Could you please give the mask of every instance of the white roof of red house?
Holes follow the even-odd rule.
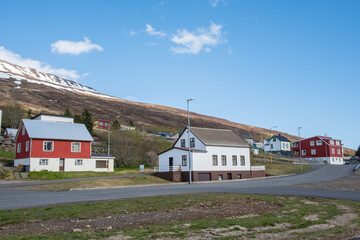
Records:
[[[55,122],[49,122],[37,120],[22,119],[23,123],[25,127],[30,138],[35,139],[45,139],[62,140],[85,141],[93,141],[92,137],[84,124],[71,123]]]

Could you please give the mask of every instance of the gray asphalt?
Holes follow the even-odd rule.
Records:
[[[294,184],[311,183],[333,180],[351,175],[354,166],[336,166],[325,165],[319,166],[314,170],[303,174],[274,178],[264,179],[255,179],[244,181],[230,181],[206,183],[170,185],[126,188],[77,191],[49,192],[41,191],[28,191],[0,188],[0,209],[10,209],[25,208],[41,206],[63,204],[82,202],[120,199],[149,196],[167,195],[189,193],[202,193],[207,192],[230,193],[272,194],[277,195],[286,195],[309,196],[351,200],[360,202],[360,193],[348,191],[335,191],[295,187]]]

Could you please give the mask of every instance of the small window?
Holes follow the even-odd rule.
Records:
[[[341,150],[339,149],[337,149],[337,153],[340,154],[341,154]]]
[[[335,150],[336,149],[332,148],[332,154],[335,154]]]
[[[43,147],[43,151],[53,151],[53,148],[54,142],[50,141],[44,141]]]
[[[187,155],[182,155],[182,166],[187,166]]]
[[[103,122],[99,122],[99,125],[102,126],[103,126]]]
[[[185,139],[181,139],[181,147],[185,148]]]
[[[21,151],[21,143],[18,143],[17,146],[17,153],[20,153]]]
[[[216,155],[212,155],[212,165],[214,166],[218,166],[218,156]]]
[[[296,142],[295,142],[291,145],[294,147],[298,147],[298,143]]]
[[[340,141],[336,141],[336,145],[340,145]]]
[[[22,135],[25,135],[25,127],[23,125],[22,130]]]
[[[39,159],[39,165],[43,166],[47,166],[48,164],[48,159]]]
[[[223,155],[221,156],[222,160],[222,166],[226,166],[227,164],[227,162],[226,155]]]
[[[105,126],[108,126],[108,123],[105,123]]]
[[[218,175],[218,180],[221,180],[219,181],[223,180],[223,175],[221,174]]]
[[[306,155],[306,150],[302,150],[302,155]]]
[[[316,149],[311,149],[311,154],[314,155],[316,154]]]
[[[26,152],[29,152],[29,141],[26,141]]]
[[[270,144],[270,148],[273,149],[273,144]]]
[[[322,141],[321,140],[317,140],[316,143],[317,147],[318,146],[322,145]]]
[[[294,151],[294,155],[299,155],[299,152],[298,151]]]
[[[330,144],[333,145],[334,145],[334,140],[330,140]]]
[[[80,152],[81,150],[81,143],[77,142],[72,142],[71,145],[71,152]]]
[[[315,146],[315,142],[314,141],[310,141],[310,146]]]
[[[237,166],[237,157],[238,156],[234,155],[232,157],[232,162],[233,166]]]
[[[195,138],[190,138],[190,146],[191,148],[195,148]]]
[[[241,166],[245,166],[245,156],[240,156],[241,164]]]
[[[237,179],[241,179],[242,178],[241,174],[237,174]]]
[[[82,166],[83,164],[83,160],[77,159],[75,161],[75,166]]]

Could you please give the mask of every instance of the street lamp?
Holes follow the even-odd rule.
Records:
[[[190,142],[190,126],[189,109],[189,102],[195,99],[192,97],[188,99],[187,100],[187,105],[188,121],[188,149],[189,165],[189,184],[191,184],[191,158],[190,153],[191,155],[190,150],[191,149]]]
[[[112,120],[109,120],[108,133],[108,159],[107,163],[108,167],[108,172],[109,174],[110,162],[110,138],[111,140],[110,135],[110,130],[111,122],[116,120],[116,119],[120,117],[119,115],[117,116]]]
[[[300,129],[302,129],[302,127],[298,127],[299,142],[299,154],[300,158],[301,172],[303,172],[302,161],[302,157],[301,154],[302,156],[301,149],[301,142],[300,133]]]
[[[278,128],[278,126],[274,126],[270,128],[270,131],[275,128]]]

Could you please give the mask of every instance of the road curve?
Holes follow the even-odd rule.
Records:
[[[353,166],[339,166],[324,165],[317,166],[315,170],[302,174],[274,178],[260,179],[256,179],[241,181],[232,181],[191,184],[168,185],[156,186],[133,187],[127,188],[75,191],[48,192],[44,191],[29,191],[17,190],[14,188],[5,189],[0,187],[0,209],[12,209],[33,207],[51,205],[75,203],[80,202],[110,200],[139,197],[191,193],[220,192],[218,193],[240,193],[263,194],[310,196],[351,200],[356,201],[360,201],[360,193],[347,191],[335,191],[306,188],[301,188],[293,186],[295,184],[310,183],[335,180],[336,179],[348,176],[352,174]]]

